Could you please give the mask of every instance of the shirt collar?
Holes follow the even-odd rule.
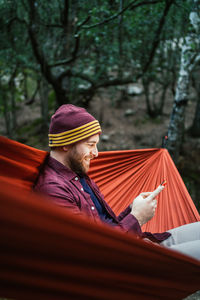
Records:
[[[71,180],[77,177],[78,175],[70,169],[65,166],[57,160],[49,155],[47,163],[49,163],[47,164],[57,172],[55,173],[59,173],[59,174],[64,176],[69,180]]]

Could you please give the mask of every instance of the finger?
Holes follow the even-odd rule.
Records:
[[[153,200],[152,203],[154,208],[155,207],[156,209],[157,205],[157,200]]]
[[[140,195],[144,198],[149,197],[147,196],[151,195],[152,192],[142,192]]]
[[[160,185],[145,199],[149,200],[153,200],[164,188],[165,187]]]

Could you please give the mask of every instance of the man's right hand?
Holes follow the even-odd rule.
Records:
[[[157,201],[155,198],[159,193],[161,191],[165,188],[164,187],[160,185],[155,191],[151,192],[142,193],[133,200],[131,211],[131,214],[135,216],[137,219],[140,225],[141,226],[145,224],[147,222],[154,216],[157,205]]]

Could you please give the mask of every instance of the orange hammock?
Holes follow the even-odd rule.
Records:
[[[0,297],[7,297],[17,299],[102,299],[182,299],[188,295],[200,289],[200,262],[196,260],[171,250],[137,239],[134,235],[121,233],[106,225],[95,224],[85,218],[74,216],[66,210],[51,203],[48,199],[30,192],[32,184],[36,179],[40,168],[48,152],[41,151],[0,136],[0,205],[1,209],[0,220]],[[163,179],[167,179],[168,184],[166,188],[159,196],[157,213],[153,220],[146,225],[145,230],[160,231],[189,222],[199,221],[200,217],[167,151],[163,149],[147,149],[149,150],[119,151],[100,153],[99,158],[93,161],[90,171],[91,175],[99,185],[107,200],[116,213],[123,209],[140,192],[154,189]]]
[[[195,222],[200,220],[199,214],[186,188],[184,183],[169,154],[166,149],[146,149],[144,150],[114,151],[99,153],[98,159],[92,161],[90,173],[91,176],[99,186],[107,201],[117,215],[131,203],[136,196],[138,196],[141,192],[152,191],[165,179],[167,184],[163,192],[158,195],[158,206],[155,217],[142,227],[143,231],[160,232],[164,231],[189,223]]]

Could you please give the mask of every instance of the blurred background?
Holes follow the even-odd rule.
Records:
[[[61,104],[70,103],[84,107],[100,121],[103,131],[99,147],[100,151],[166,147],[171,155],[181,175],[198,210],[200,211],[200,2],[196,0],[150,0],[146,1],[138,0],[91,0],[0,0],[0,134],[37,148],[47,150],[47,138],[50,116]]]

